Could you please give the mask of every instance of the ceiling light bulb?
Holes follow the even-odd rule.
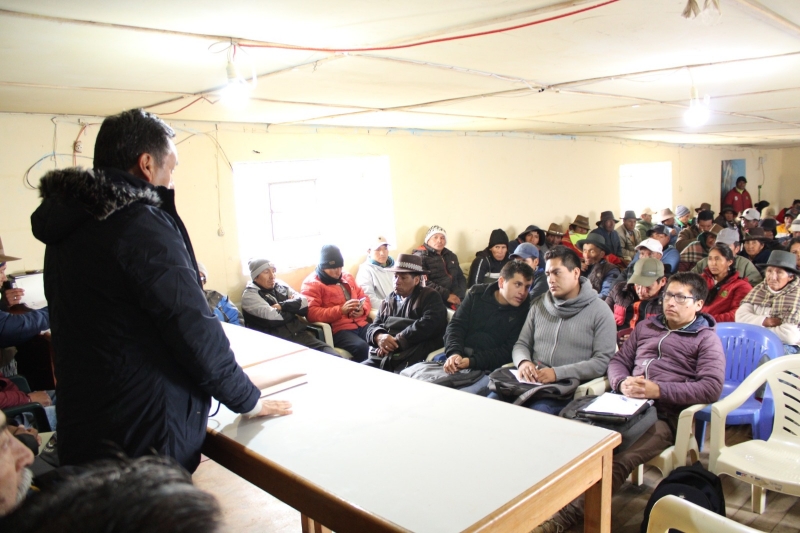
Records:
[[[684,121],[691,127],[698,127],[707,123],[710,117],[709,103],[710,99],[708,95],[704,96],[703,101],[699,97],[696,89],[693,85],[691,92],[691,96],[689,109],[684,114]]]
[[[232,61],[228,61],[226,69],[228,81],[227,86],[221,91],[221,99],[226,106],[233,109],[244,109],[248,105],[250,97],[251,85],[240,76],[236,67]]]

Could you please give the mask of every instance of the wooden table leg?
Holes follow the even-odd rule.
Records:
[[[610,450],[601,457],[602,463],[602,478],[587,490],[585,495],[584,533],[610,533],[611,529],[612,470],[613,450]]]
[[[323,526],[319,523],[307,516],[301,513],[301,521],[302,533],[332,533],[331,530]]]

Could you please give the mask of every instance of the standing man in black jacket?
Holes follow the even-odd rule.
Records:
[[[385,268],[394,273],[394,290],[382,301],[376,318],[368,328],[366,334],[370,347],[370,356],[364,364],[399,373],[405,368],[426,359],[427,355],[443,346],[442,338],[447,324],[447,311],[438,293],[430,287],[424,287],[421,282],[422,276],[426,274],[421,257],[409,254],[400,254],[393,267]]]
[[[481,284],[475,285],[469,290],[463,303],[456,312],[447,327],[444,339],[446,359],[444,370],[450,374],[468,368],[487,371],[487,375],[476,383],[462,390],[477,392],[488,384],[488,373],[512,361],[512,349],[518,338],[529,310],[529,293],[533,280],[534,272],[528,264],[512,260],[504,266],[497,282],[487,285]]]
[[[105,119],[96,138],[93,170],[73,168],[49,172],[40,182],[41,204],[31,217],[33,234],[45,244],[45,293],[49,302],[58,396],[59,456],[62,465],[80,464],[121,450],[133,458],[154,452],[174,458],[191,473],[198,466],[212,395],[234,412],[257,416],[291,413],[288,402],[259,401],[260,393],[236,362],[222,327],[209,309],[200,284],[197,265],[188,233],[175,209],[172,173],[178,161],[172,128],[155,116],[136,108]]]

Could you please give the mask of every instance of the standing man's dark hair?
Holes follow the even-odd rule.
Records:
[[[145,153],[152,154],[157,164],[162,165],[170,147],[168,140],[175,137],[174,131],[162,120],[156,116],[141,109],[133,109],[105,119],[100,128],[95,142],[94,163],[94,168],[114,168],[125,171],[129,171],[136,166],[140,156]]]
[[[559,245],[552,248],[545,253],[545,260],[548,261],[552,259],[560,259],[563,265],[570,270],[581,269],[581,263],[579,258],[574,251],[562,245]]]

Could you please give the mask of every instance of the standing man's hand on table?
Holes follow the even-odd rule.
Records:
[[[271,416],[280,416],[292,414],[291,403],[287,401],[273,400],[262,400],[262,408],[260,412],[254,416],[256,417]]]

